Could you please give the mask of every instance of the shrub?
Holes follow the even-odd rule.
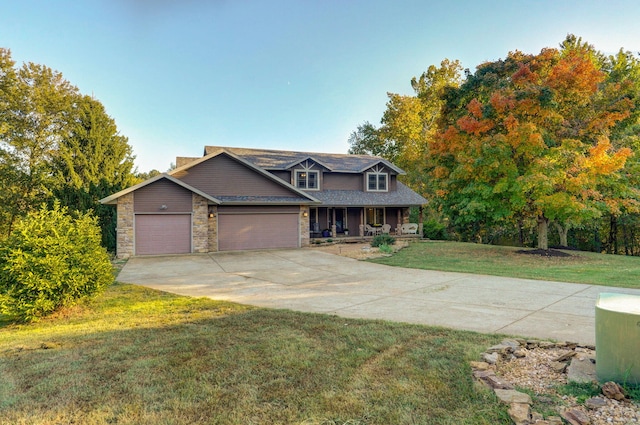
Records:
[[[379,251],[385,254],[391,254],[393,253],[393,249],[390,245],[386,244],[381,244],[379,247]]]
[[[15,320],[33,321],[59,308],[73,305],[83,298],[93,295],[105,288],[115,280],[107,252],[101,245],[101,234],[95,218],[87,214],[80,214],[75,218],[69,215],[66,207],[61,208],[57,201],[51,210],[43,206],[40,210],[30,214],[16,225],[15,229],[0,247],[0,314],[6,315]]]
[[[424,222],[423,227],[423,231],[424,237],[429,239],[436,240],[447,240],[448,238],[446,226],[438,221],[434,219],[429,219]]]
[[[379,246],[384,244],[388,245],[392,245],[395,244],[395,238],[388,234],[379,234],[381,235],[377,235],[372,239],[371,246],[374,247],[379,247]]]

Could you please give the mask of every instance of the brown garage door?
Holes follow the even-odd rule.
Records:
[[[277,248],[299,248],[299,236],[298,213],[219,213],[218,218],[218,242],[220,251]]]
[[[191,253],[191,214],[137,214],[135,217],[135,255],[176,254]]]

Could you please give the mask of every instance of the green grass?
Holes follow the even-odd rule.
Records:
[[[129,285],[115,284],[97,299],[34,324],[0,325],[0,424],[266,424],[509,424],[506,407],[499,404],[492,393],[474,386],[468,361],[477,359],[480,352],[498,341],[499,337],[438,328],[261,309],[207,299],[188,298]]]
[[[640,258],[627,256],[599,254],[590,252],[566,251],[571,257],[544,257],[517,253],[520,248],[465,243],[428,241],[414,243],[390,257],[379,258],[370,261],[382,264],[412,268],[447,271],[474,273],[532,279],[580,283],[631,288],[640,288]]]

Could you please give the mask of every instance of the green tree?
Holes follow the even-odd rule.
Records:
[[[110,261],[106,251],[101,245],[99,229],[95,219],[89,215],[80,214],[75,219],[69,215],[66,207],[62,207],[56,202],[51,210],[43,205],[38,211],[32,212],[18,221],[12,234],[0,246],[0,313],[8,316],[16,320],[33,321],[60,308],[73,305],[83,298],[89,297],[101,291],[113,282],[114,278]]]
[[[102,231],[103,243],[111,250],[115,249],[115,209],[98,204],[99,199],[135,183],[133,172],[133,157],[127,138],[119,134],[114,120],[108,116],[102,104],[89,96],[84,96],[59,73],[45,66],[27,63],[17,70],[9,50],[0,48],[0,183],[4,189],[0,193],[0,233],[6,237],[10,233],[16,219],[37,208],[44,201],[52,204],[56,199],[73,210],[85,212],[92,211],[98,216]]]
[[[63,206],[83,212],[92,211],[98,218],[102,232],[103,245],[110,251],[115,251],[116,238],[115,229],[116,223],[115,208],[99,204],[98,200],[137,182],[132,171],[134,158],[127,138],[119,134],[114,120],[108,116],[102,104],[89,96],[78,96],[70,112],[70,119],[68,123],[68,135],[60,140],[56,154],[52,159],[52,166],[55,182],[53,197],[61,202]]]
[[[54,157],[61,139],[68,135],[67,121],[74,99],[77,95],[77,89],[64,80],[61,74],[47,67],[31,63],[25,64],[15,72],[9,50],[0,49],[0,78],[2,78],[0,97],[2,131],[0,135],[0,183],[3,189],[0,201],[0,215],[5,235],[10,233],[16,219],[25,214],[51,195],[52,179],[51,161]]]
[[[406,171],[407,175],[403,177],[405,183],[423,195],[429,196],[430,190],[425,172],[425,160],[429,142],[435,135],[445,92],[461,83],[461,67],[459,62],[446,59],[441,62],[439,67],[432,65],[419,77],[412,78],[411,85],[415,94],[411,96],[389,93],[386,109],[381,120],[381,126],[377,128],[368,122],[361,125],[349,138],[350,153],[363,153],[381,156],[395,163]]]
[[[548,226],[550,222],[556,223],[565,237],[569,226],[577,226],[599,217],[610,208],[611,193],[632,150],[613,146],[609,137],[614,126],[629,115],[632,105],[628,99],[615,96],[618,85],[608,84],[600,55],[590,46],[570,35],[560,49],[544,49],[536,56],[513,51],[503,60],[482,64],[458,89],[446,92],[440,131],[428,148],[431,175],[437,185],[439,204],[459,227],[495,226],[506,223],[535,223],[538,230],[538,247],[544,249],[548,247]]]

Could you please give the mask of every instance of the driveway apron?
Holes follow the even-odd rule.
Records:
[[[497,333],[591,344],[595,343],[595,305],[599,292],[616,292],[640,295],[640,290],[598,286],[402,268],[380,265],[339,256],[311,249],[228,252],[196,255],[153,257],[137,257],[129,260],[118,276],[119,282],[135,284],[182,295],[218,299],[264,307],[330,314],[351,318],[380,319],[401,322],[440,326],[486,333]]]

